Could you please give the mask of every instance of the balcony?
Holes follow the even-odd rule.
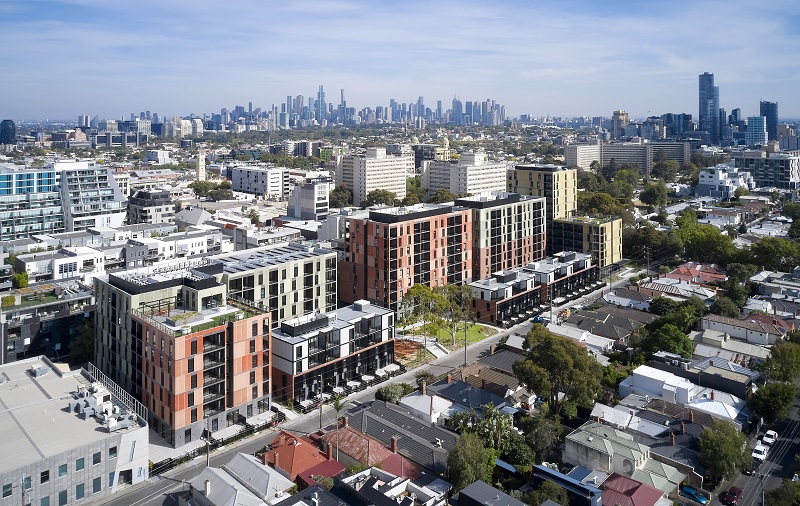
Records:
[[[203,369],[207,371],[214,368],[219,367],[224,365],[224,359],[219,356],[215,356],[211,355],[213,356],[208,356],[204,357],[203,364]]]
[[[225,395],[224,391],[212,391],[214,390],[208,392],[204,392],[203,397],[203,403],[205,404],[224,399]]]
[[[221,383],[225,381],[225,379],[222,375],[204,374],[203,379],[203,383],[204,387],[216,385]]]

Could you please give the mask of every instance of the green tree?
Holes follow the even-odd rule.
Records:
[[[655,298],[650,302],[649,307],[649,311],[654,314],[661,316],[674,312],[678,309],[679,303],[672,299],[666,297],[660,296]]]
[[[634,188],[637,185],[640,178],[638,171],[634,171],[625,169],[617,172],[614,178],[614,180],[618,182],[622,182]]]
[[[560,421],[560,417],[556,416],[551,418],[541,411],[534,416],[522,418],[519,423],[520,429],[524,432],[527,442],[536,454],[537,461],[543,461],[548,460],[552,451],[556,448],[560,441],[563,428]]]
[[[202,198],[207,196],[209,191],[213,190],[217,188],[217,184],[211,181],[207,181],[195,180],[188,185],[188,188],[192,190],[195,194],[197,198]]]
[[[767,270],[789,272],[800,263],[800,253],[798,250],[798,245],[792,241],[776,237],[763,237],[761,240],[751,246],[753,263],[762,267]]]
[[[329,198],[330,207],[335,208],[341,208],[349,206],[353,204],[352,200],[353,198],[352,193],[345,184],[340,184],[330,191]]]
[[[361,202],[361,207],[363,208],[381,205],[394,206],[396,202],[397,198],[396,194],[390,191],[382,189],[376,189],[368,193],[365,200]]]
[[[471,288],[465,284],[460,285],[450,284],[440,286],[433,289],[444,298],[444,304],[443,311],[441,315],[441,324],[451,336],[453,347],[456,343],[456,338],[459,331],[463,332],[467,325],[468,320],[471,313],[469,306],[473,298]]]
[[[375,393],[375,400],[397,403],[401,399],[415,390],[414,386],[404,383],[395,383],[393,384],[384,386],[377,389]]]
[[[552,482],[544,480],[538,488],[530,493],[529,498],[529,503],[533,506],[538,506],[545,502],[548,499],[562,506],[569,506],[570,503],[567,491],[562,487]]]
[[[730,422],[719,420],[714,420],[703,429],[698,442],[700,449],[701,461],[716,475],[729,479],[733,478],[736,474],[749,463],[750,459],[746,436]]]
[[[783,206],[781,212],[782,215],[792,219],[793,220],[800,218],[800,203],[786,202]]]
[[[12,275],[12,284],[14,288],[26,288],[29,283],[29,278],[28,273],[23,271],[24,272],[14,273]]]
[[[665,351],[678,354],[686,358],[691,358],[693,350],[693,344],[686,334],[673,324],[666,324],[661,327],[651,332],[642,342],[642,349],[649,353],[654,353],[658,351]]]
[[[791,223],[791,224],[788,230],[788,234],[791,238],[796,239],[800,238],[800,220],[796,220]]]
[[[433,196],[428,202],[440,204],[438,203],[450,202],[454,201],[457,197],[457,196],[448,190],[443,188],[436,191],[436,192]]]
[[[494,468],[495,452],[485,447],[480,437],[466,431],[460,438],[458,444],[448,452],[447,466],[450,480],[453,484],[453,492],[457,492],[478,480],[490,483]]]
[[[673,182],[677,176],[680,168],[680,166],[678,162],[674,160],[666,160],[666,161],[655,162],[651,173],[653,177],[661,179],[665,182]]]
[[[207,197],[217,202],[227,200],[233,200],[234,198],[233,192],[229,189],[215,189],[207,192]]]
[[[70,355],[69,362],[74,365],[77,365],[92,361],[94,358],[94,337],[93,326],[91,320],[85,320],[83,324],[79,327],[77,336],[70,346]]]
[[[555,335],[541,325],[535,324],[526,337],[525,346],[528,351],[525,359],[517,362],[513,366],[514,373],[522,384],[545,400],[552,415],[558,415],[566,403],[572,403],[576,405],[590,405],[601,388],[602,369],[598,362],[588,355],[585,350],[579,347],[570,339]]]
[[[524,436],[515,431],[510,431],[506,436],[503,450],[501,454],[501,459],[515,466],[520,471],[529,471],[536,462],[536,454],[528,444]]]
[[[426,195],[427,190],[422,187],[420,175],[406,179],[406,196],[403,201],[403,205],[411,205],[419,203],[423,201]]]
[[[769,356],[759,367],[767,376],[769,380],[794,383],[800,375],[800,345],[795,342],[782,341],[778,341],[772,348]]]
[[[748,406],[754,414],[762,418],[768,424],[784,420],[788,417],[797,393],[797,388],[794,383],[774,382],[770,382],[765,384],[749,397],[747,401]]]
[[[741,196],[745,196],[750,195],[750,193],[748,189],[744,187],[738,187],[734,192],[734,197],[737,201]]]
[[[726,273],[729,282],[743,283],[749,279],[755,272],[755,266],[747,264],[731,263],[726,267]]]
[[[260,219],[258,211],[255,209],[250,209],[247,214],[247,217],[251,220],[251,224],[256,225],[260,224]]]
[[[800,483],[787,480],[785,480],[779,487],[765,492],[765,503],[771,506],[797,506],[800,502]]]
[[[639,197],[642,202],[649,205],[656,206],[665,205],[667,201],[667,188],[663,181],[659,181],[659,182],[646,185]]]
[[[719,296],[714,302],[710,308],[711,313],[730,318],[738,318],[740,314],[739,308],[735,302],[729,298],[724,296]]]
[[[487,446],[499,452],[503,450],[508,434],[513,432],[514,423],[511,415],[503,413],[496,409],[493,405],[487,404],[482,407],[482,415],[472,429],[483,441],[489,443]]]

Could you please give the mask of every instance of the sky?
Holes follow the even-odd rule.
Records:
[[[610,116],[613,110],[624,109],[635,119],[668,112],[698,114],[698,74],[714,72],[722,109],[741,108],[743,116],[758,114],[759,100],[778,101],[780,119],[800,118],[800,3],[796,0],[651,1],[539,0],[444,1],[278,0],[0,0],[0,26],[5,48],[0,54],[0,117],[16,119],[77,119],[78,114],[116,118],[147,110],[167,116],[210,113],[240,105],[267,108],[285,101],[287,95],[315,96],[319,84],[325,87],[327,101],[338,105],[341,88],[350,107],[387,106],[391,97],[400,102],[416,102],[420,95],[433,110],[440,99],[447,110],[456,95],[463,101],[492,99],[506,106],[507,116]]]

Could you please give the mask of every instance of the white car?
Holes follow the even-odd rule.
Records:
[[[762,443],[766,445],[772,445],[776,442],[778,438],[778,434],[773,430],[768,430],[764,435],[762,438]]]
[[[757,461],[762,462],[766,459],[767,453],[767,447],[759,444],[752,450],[752,458]]]

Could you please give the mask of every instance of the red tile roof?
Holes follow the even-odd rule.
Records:
[[[272,441],[270,450],[264,455],[264,463],[280,469],[287,473],[292,481],[296,480],[297,475],[306,471],[319,464],[328,460],[326,456],[308,439],[299,437],[287,431],[281,430]]]
[[[326,460],[297,475],[297,481],[303,486],[300,488],[304,488],[312,486],[316,483],[313,477],[318,476],[330,478],[335,478],[345,471],[345,468],[342,464],[335,460]]]
[[[382,469],[397,476],[404,477],[412,481],[416,480],[422,473],[419,469],[403,456],[399,454],[392,454],[381,463]]]
[[[666,274],[665,277],[700,283],[711,283],[717,281],[724,281],[726,278],[725,272],[722,268],[715,264],[704,264],[696,262],[688,262],[679,266],[671,272]]]
[[[334,458],[337,444],[337,431],[338,433],[338,443],[339,451],[368,466],[373,466],[382,462],[392,454],[390,450],[380,442],[367,436],[351,427],[347,426],[339,429],[327,432],[321,439],[334,448]]]
[[[602,500],[603,506],[654,506],[663,496],[663,492],[622,475],[613,473],[606,479],[600,487],[602,491]]]

